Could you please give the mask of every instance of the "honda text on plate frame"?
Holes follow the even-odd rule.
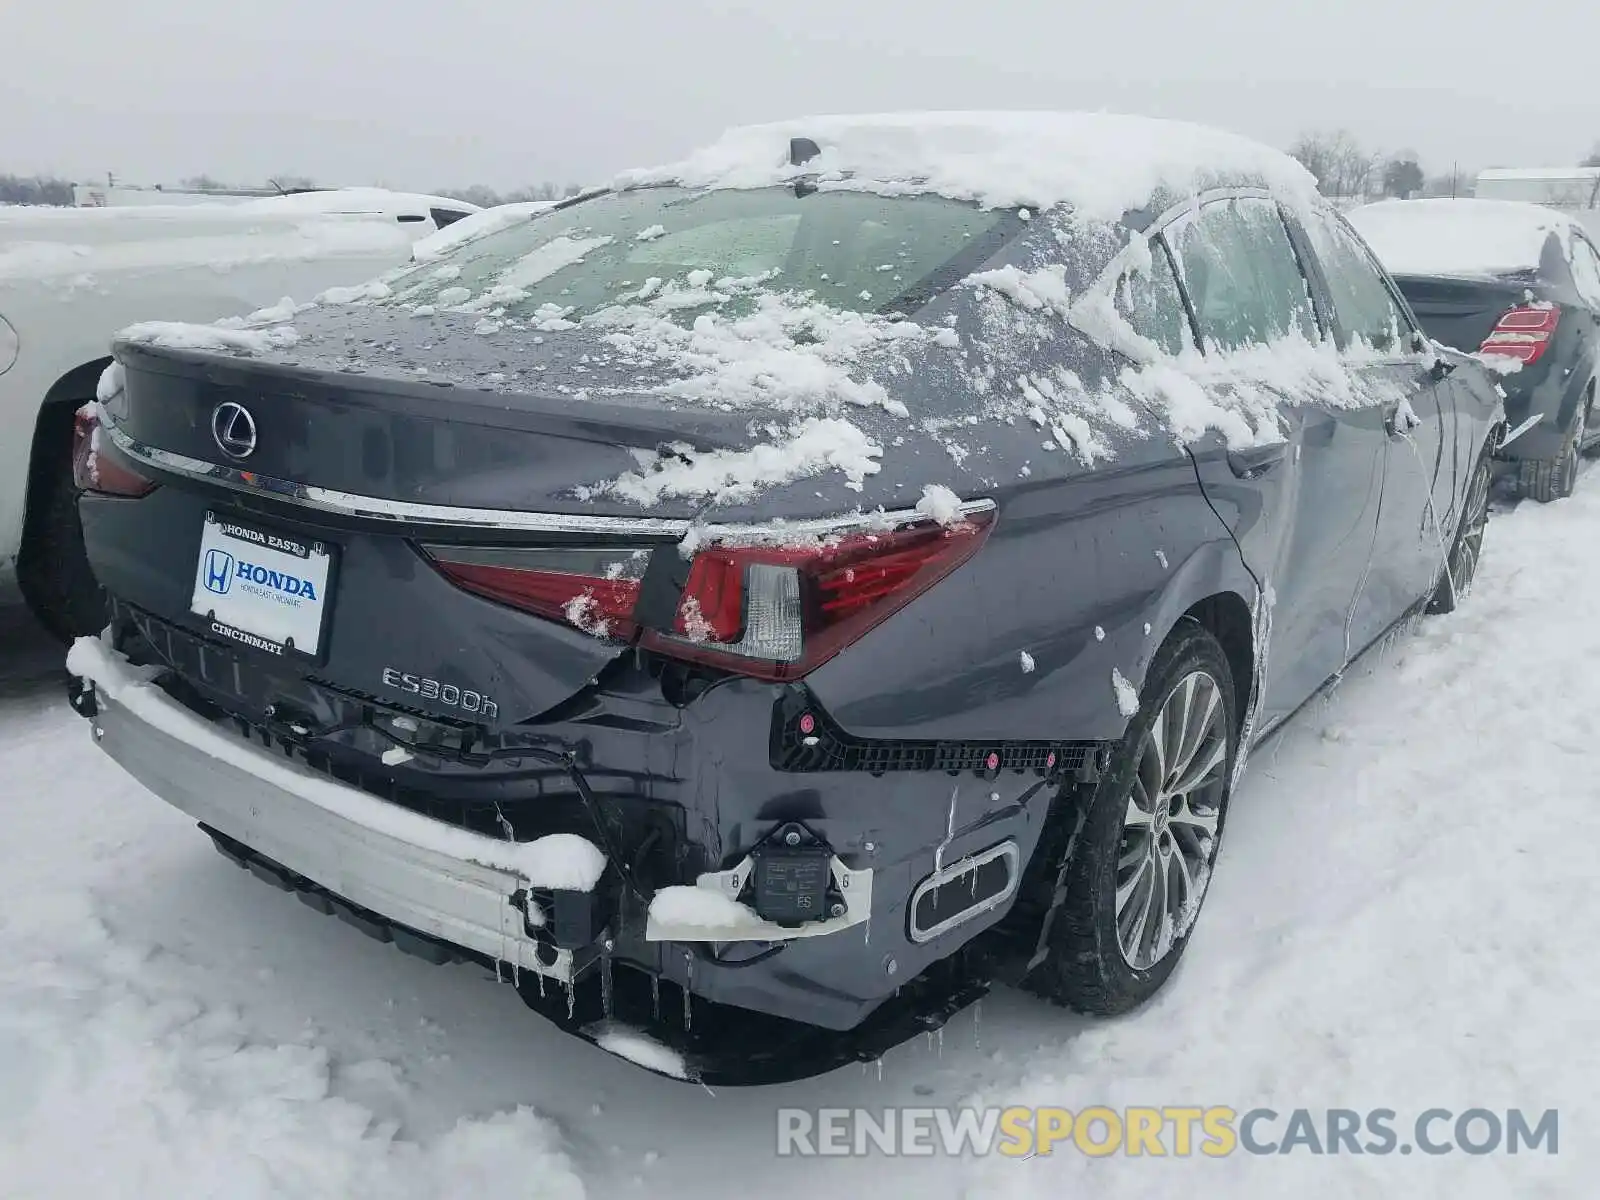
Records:
[[[296,654],[315,659],[320,656],[331,580],[332,554],[326,546],[271,533],[208,513],[202,534],[190,610],[206,618],[214,634],[275,655]]]

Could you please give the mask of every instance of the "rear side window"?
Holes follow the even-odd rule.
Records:
[[[1268,342],[1296,333],[1314,341],[1320,333],[1304,275],[1275,203],[1264,198],[1241,197],[1209,202],[1192,216],[1181,217],[1164,232],[1173,250],[1204,341],[1226,351]]]
[[[1319,210],[1310,215],[1306,228],[1326,279],[1335,315],[1341,330],[1341,348],[1358,338],[1380,352],[1400,350],[1404,338],[1412,332],[1411,324],[1392,294],[1378,266],[1366,248],[1335,213]]]
[[[1571,268],[1575,286],[1581,298],[1593,308],[1600,310],[1600,258],[1591,244],[1580,235],[1573,234],[1571,249]]]
[[[1116,286],[1115,308],[1134,330],[1169,354],[1175,355],[1195,346],[1189,320],[1168,253],[1159,240],[1149,244],[1149,267],[1142,264],[1123,275]]]

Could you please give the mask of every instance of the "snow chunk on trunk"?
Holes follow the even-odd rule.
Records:
[[[944,527],[959,523],[963,519],[962,502],[959,496],[949,488],[942,485],[926,485],[916,507],[916,511],[934,520]]]
[[[391,294],[391,290],[386,283],[374,280],[359,285],[329,288],[315,298],[317,303],[332,306],[354,304],[364,301],[380,300],[388,298]]]
[[[290,347],[299,342],[299,334],[290,326],[281,326],[260,330],[232,330],[213,326],[174,322],[153,321],[138,323],[127,327],[116,335],[117,340],[169,349],[230,353],[247,357]]]
[[[1070,308],[1070,297],[1066,282],[1066,267],[1062,265],[1048,266],[1032,272],[1024,272],[1012,264],[994,270],[973,274],[965,281],[968,285],[989,288],[1029,311],[1049,310],[1065,318]]]
[[[99,404],[106,404],[123,391],[125,379],[124,367],[119,362],[113,362],[102,371],[97,383],[96,399]]]
[[[589,494],[608,494],[647,507],[670,497],[707,497],[720,502],[746,501],[763,488],[835,470],[845,473],[850,487],[861,490],[865,477],[881,470],[882,448],[851,422],[838,418],[811,418],[793,426],[782,441],[758,444],[746,450],[700,452],[685,444],[675,445],[641,472],[631,472],[589,490]]]

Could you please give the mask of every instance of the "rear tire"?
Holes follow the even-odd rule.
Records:
[[[28,511],[17,566],[18,584],[29,607],[38,621],[61,642],[70,643],[75,637],[97,634],[108,623],[107,599],[88,562],[77,507],[77,490],[72,477],[70,455],[73,417],[77,403],[54,405],[42,416],[28,496]]]
[[[1541,503],[1547,503],[1572,496],[1575,487],[1580,459],[1580,451],[1585,423],[1582,413],[1564,444],[1560,453],[1551,459],[1529,460],[1521,463],[1519,469],[1519,488],[1522,494]]]
[[[1146,677],[1138,709],[1114,753],[1110,767],[1091,795],[1062,877],[1066,894],[1049,930],[1049,956],[1027,981],[1027,986],[1052,1001],[1089,1014],[1107,1016],[1128,1012],[1151,998],[1171,975],[1191,936],[1220,842],[1238,736],[1238,719],[1233,681],[1224,649],[1200,623],[1186,617],[1160,648]]]

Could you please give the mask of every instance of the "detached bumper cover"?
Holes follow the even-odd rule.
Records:
[[[540,884],[529,843],[508,845],[400,810],[227,737],[130,674],[135,671],[98,644],[81,640],[73,651],[68,669],[95,682],[95,728],[98,745],[144,786],[203,825],[346,900],[428,936],[516,968],[564,979],[570,972],[570,956],[556,963],[538,959],[539,943],[525,928],[525,914],[510,902],[517,890]]]

